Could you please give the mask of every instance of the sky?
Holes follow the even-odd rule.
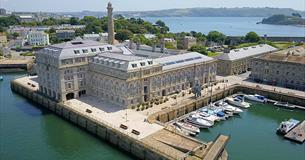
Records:
[[[217,8],[222,7],[232,8],[233,7],[264,7],[287,8],[292,8],[298,10],[305,10],[305,0],[4,0],[0,0],[0,7],[6,9],[10,11],[29,11],[58,12],[81,11],[85,10],[96,11],[105,11],[106,5],[109,1],[111,1],[115,11],[138,11],[155,10],[177,8],[209,7]]]

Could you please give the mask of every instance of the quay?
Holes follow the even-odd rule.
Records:
[[[38,92],[39,84],[36,82],[38,77],[23,77],[12,81],[11,86],[12,91],[21,95],[39,105],[48,109],[64,119],[69,121],[99,138],[140,159],[148,160],[163,159],[176,159],[195,160],[199,159],[212,160],[225,160],[228,158],[228,154],[225,149],[226,144],[228,143],[229,137],[225,136],[220,136],[213,142],[203,142],[176,132],[160,123],[147,123],[136,111],[128,110],[129,114],[134,115],[125,120],[122,116],[126,111],[105,111],[105,113],[98,107],[83,100],[81,103],[78,99],[74,99],[65,103],[62,102],[58,103]],[[113,117],[120,117],[114,120]]]
[[[305,119],[303,122],[298,125],[293,129],[287,133],[284,137],[287,139],[298,142],[299,143],[304,143],[305,139]]]
[[[33,59],[0,59],[0,70],[13,70],[11,69],[16,70],[30,70],[32,68],[34,61]]]

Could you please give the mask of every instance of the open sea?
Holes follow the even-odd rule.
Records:
[[[305,37],[305,27],[298,26],[278,25],[256,24],[258,22],[262,21],[263,17],[144,17],[142,18],[153,23],[160,19],[160,20],[164,21],[169,28],[171,32],[187,32],[194,31],[201,32],[205,34],[209,32],[214,30],[219,31],[229,36],[243,36],[250,31],[254,31],[258,34],[262,36],[266,34],[269,36],[280,36],[301,37]]]
[[[5,80],[0,82],[0,160],[98,160],[124,160],[133,159],[127,153],[122,152],[94,136],[59,117],[49,111],[30,102],[24,98],[12,92],[10,88],[10,81],[20,76],[24,76],[24,73],[13,73],[11,74],[3,74]],[[305,120],[305,111],[296,110],[292,111],[279,109],[273,106],[264,104],[253,104],[251,108],[247,110],[239,116],[233,117],[226,121],[218,122],[211,128],[203,131],[196,137],[204,141],[214,140],[218,134],[222,134],[229,135],[231,138],[226,148],[229,154],[231,160],[305,160],[305,144],[297,144],[284,139],[276,134],[275,131],[281,121],[293,118],[300,120]]]

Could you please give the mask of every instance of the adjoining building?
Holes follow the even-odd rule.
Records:
[[[252,66],[253,66],[251,77],[254,81],[262,83],[268,83],[266,84],[276,85],[299,90],[305,91],[305,46],[299,46],[301,47],[296,47],[281,51],[276,52],[266,55],[254,58]]]
[[[185,36],[182,41],[183,50],[184,49],[188,49],[197,44],[197,39],[195,37],[189,36]]]
[[[0,15],[2,15],[2,16],[7,14],[6,11],[6,9],[2,8],[0,8]]]
[[[8,43],[7,42],[7,37],[5,33],[4,32],[0,32],[0,47],[6,47]]]
[[[30,31],[27,35],[27,41],[29,45],[36,46],[42,46],[49,45],[49,35],[46,33],[42,31]]]
[[[25,23],[34,22],[35,21],[35,17],[32,15],[18,15],[18,18],[20,22]]]
[[[100,34],[84,34],[83,39],[86,40],[100,41],[101,39],[101,38]]]
[[[56,30],[56,37],[60,40],[62,40],[66,41],[73,40],[75,37],[75,30]]]
[[[226,76],[231,75],[240,74],[251,70],[251,66],[253,57],[254,57],[270,53],[277,50],[277,49],[267,44],[262,44],[254,46],[248,47],[226,51],[224,53],[217,57],[218,60],[217,65],[217,74],[222,76]]]

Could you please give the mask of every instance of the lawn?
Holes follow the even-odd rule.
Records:
[[[213,57],[220,55],[218,54],[220,53],[208,51],[208,55],[206,56]]]

